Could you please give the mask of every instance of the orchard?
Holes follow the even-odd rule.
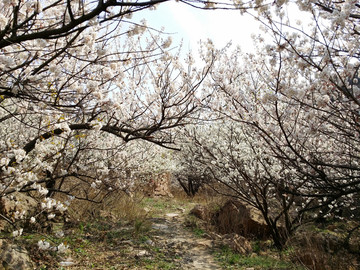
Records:
[[[175,176],[187,195],[194,196],[203,186],[212,185],[222,195],[236,198],[259,210],[270,229],[273,243],[280,250],[300,225],[329,218],[359,220],[360,206],[360,6],[357,1],[286,0],[278,1],[227,1],[223,2],[182,0],[177,3],[207,10],[220,9],[236,10],[252,15],[263,27],[252,36],[256,47],[254,53],[245,53],[235,47],[216,48],[210,40],[201,43],[198,54],[193,55],[173,44],[171,35],[153,27],[144,20],[139,23],[132,20],[133,14],[155,8],[168,0],[142,1],[5,0],[0,3],[0,197],[0,217],[4,230],[19,238],[25,230],[35,230],[43,222],[64,215],[73,200],[100,203],[112,193],[121,191],[131,194],[140,181],[147,181],[156,173],[169,172]],[[29,204],[20,211],[16,207],[8,211],[2,205],[6,203]],[[290,16],[294,10],[303,16],[303,22]],[[25,194],[37,203],[21,200],[20,194]],[[39,249],[47,249],[47,242],[40,242]]]

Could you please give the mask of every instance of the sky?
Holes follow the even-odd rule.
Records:
[[[159,29],[163,26],[168,33],[172,33],[173,45],[178,43],[183,39],[183,49],[186,50],[190,49],[196,51],[198,47],[198,41],[203,40],[212,39],[217,48],[222,48],[231,40],[233,45],[239,45],[244,52],[251,52],[253,45],[250,34],[259,32],[259,25],[248,15],[241,15],[239,11],[233,10],[205,10],[197,9],[176,1],[169,1],[158,5],[157,10],[145,10],[135,14],[134,19],[139,21],[145,18],[149,26]]]

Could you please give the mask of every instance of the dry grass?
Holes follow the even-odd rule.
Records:
[[[288,241],[287,245],[291,247],[292,252],[289,254],[293,261],[299,262],[307,267],[307,269],[316,270],[339,270],[337,269],[352,270],[359,269],[359,251],[355,252],[350,252],[346,246],[345,242],[347,223],[345,222],[335,224],[331,224],[326,227],[313,225],[304,226]]]
[[[122,192],[113,192],[102,201],[101,203],[95,204],[91,202],[83,201],[74,201],[69,208],[69,212],[72,217],[76,220],[89,220],[100,217],[103,218],[108,218],[114,220],[132,222],[136,220],[143,219],[147,218],[147,213],[144,209],[141,204],[143,197],[132,197]]]

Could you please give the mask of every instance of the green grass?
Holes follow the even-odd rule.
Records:
[[[198,237],[199,237],[199,238],[204,236],[205,232],[203,229],[199,228],[197,228],[197,227],[193,229],[194,234]]]
[[[147,215],[153,217],[158,217],[163,215],[164,214],[178,211],[179,208],[186,210],[186,208],[187,208],[191,207],[188,202],[186,202],[179,200],[172,198],[174,199],[168,200],[170,199],[156,198],[151,198],[147,197],[149,198],[145,198],[141,201],[141,205],[143,208],[147,208],[151,211]]]
[[[175,267],[175,266],[172,262],[160,261],[152,259],[149,259],[144,261],[145,265],[145,269],[162,269],[167,270],[174,269]]]
[[[253,268],[257,270],[289,270],[305,270],[300,266],[296,265],[290,262],[285,261],[269,256],[262,256],[258,255],[254,256],[247,256],[238,254],[234,252],[227,246],[224,246],[214,254],[216,258],[224,269],[239,269]]]

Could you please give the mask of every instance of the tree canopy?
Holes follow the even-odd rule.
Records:
[[[152,8],[167,0],[126,2],[113,0],[88,1],[56,0],[52,1],[8,0],[0,3],[0,139],[0,195],[2,199],[16,200],[13,194],[24,191],[45,202],[36,213],[0,213],[15,231],[26,221],[33,222],[44,213],[50,218],[66,209],[66,203],[74,198],[98,202],[109,192],[116,190],[129,190],[137,178],[157,170],[167,170],[187,177],[191,184],[201,185],[206,180],[216,181],[225,186],[224,193],[241,198],[261,211],[272,232],[276,245],[281,247],[300,222],[327,217],[354,217],[359,210],[360,168],[359,148],[360,128],[360,85],[359,81],[360,53],[360,5],[355,1],[253,1],[245,2],[179,1],[195,8],[210,9],[234,9],[250,13],[263,24],[263,32],[255,35],[256,53],[242,53],[240,49],[216,49],[210,41],[202,43],[199,54],[204,66],[197,64],[191,54],[182,57],[179,49],[172,45],[170,36],[147,25],[146,20],[136,24],[131,18],[133,13]],[[308,15],[306,24],[287,15],[287,5]],[[278,231],[278,223],[285,224],[286,231]]]

